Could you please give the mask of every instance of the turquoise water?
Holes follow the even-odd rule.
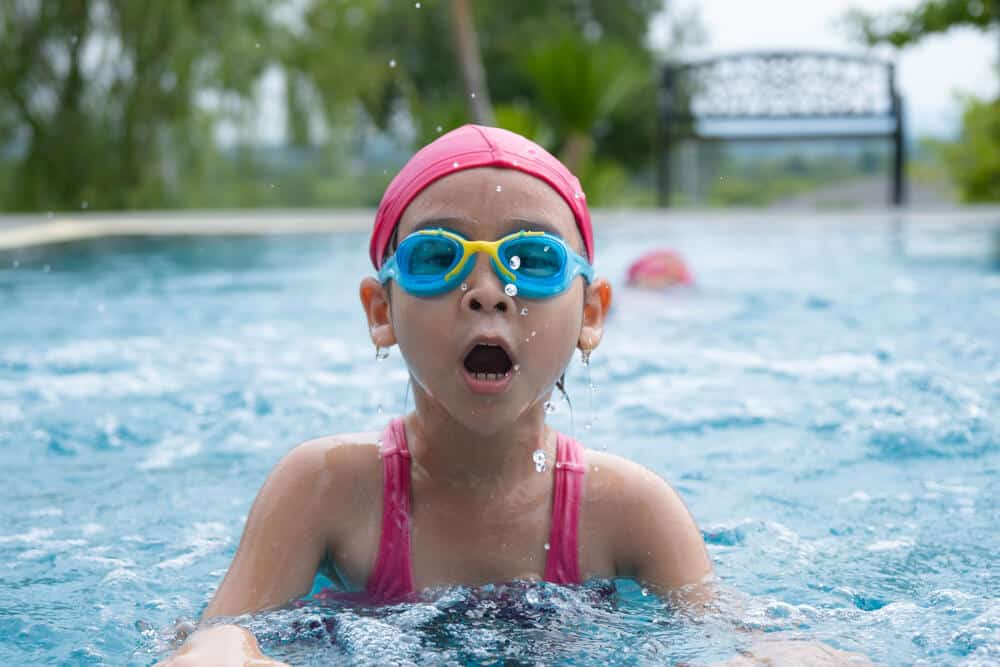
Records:
[[[298,664],[421,662],[482,664],[711,662],[748,643],[746,629],[819,639],[888,664],[993,664],[1000,660],[1000,475],[1000,262],[996,257],[1000,225],[903,228],[872,220],[869,224],[602,227],[598,234],[598,268],[619,290],[604,344],[592,357],[593,401],[578,360],[567,375],[573,411],[562,401],[551,420],[586,443],[642,462],[674,483],[689,504],[728,592],[714,615],[688,619],[624,581],[613,596],[537,584],[490,591],[444,590],[424,603],[377,609],[308,605],[248,618],[270,654]],[[167,654],[175,620],[197,618],[228,565],[252,499],[272,465],[296,442],[331,432],[375,429],[404,408],[406,372],[397,353],[376,364],[356,296],[358,279],[368,271],[363,234],[260,238],[122,239],[0,253],[0,623],[0,664],[150,664]],[[652,245],[675,246],[688,256],[700,287],[666,294],[630,293],[619,283],[629,260]]]

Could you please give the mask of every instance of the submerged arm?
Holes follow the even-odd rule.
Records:
[[[311,588],[315,574],[326,553],[330,508],[326,507],[331,479],[324,466],[324,447],[319,442],[300,445],[283,458],[269,476],[253,504],[236,554],[225,577],[202,616],[202,621],[221,616],[236,616],[277,607],[307,594]],[[233,625],[213,625],[197,630],[174,655],[162,664],[177,667],[184,665],[279,665],[263,656],[253,635],[246,629]]]

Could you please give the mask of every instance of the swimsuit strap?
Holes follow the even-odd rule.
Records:
[[[412,572],[409,516],[410,512],[410,455],[408,451],[403,416],[392,420],[384,430],[379,454],[382,461],[384,482],[381,533],[379,548],[374,567],[367,582],[366,593],[377,601],[398,600],[410,596],[415,592]]]
[[[579,515],[583,491],[584,473],[586,469],[583,448],[577,441],[561,433],[557,433],[557,443],[553,505],[549,549],[546,561],[545,580],[557,584],[578,584],[582,582],[580,573],[578,547]]]

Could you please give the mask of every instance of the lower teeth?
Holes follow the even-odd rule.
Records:
[[[509,373],[498,374],[496,373],[485,373],[477,372],[472,374],[476,380],[481,381],[495,382],[507,376]]]

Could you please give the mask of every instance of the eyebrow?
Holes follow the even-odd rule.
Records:
[[[517,231],[543,231],[559,238],[564,238],[554,225],[543,221],[512,218],[501,222],[502,230],[496,238],[501,238]],[[473,221],[460,217],[444,217],[440,218],[432,218],[424,220],[415,225],[413,231],[445,227],[461,231],[475,225]]]

